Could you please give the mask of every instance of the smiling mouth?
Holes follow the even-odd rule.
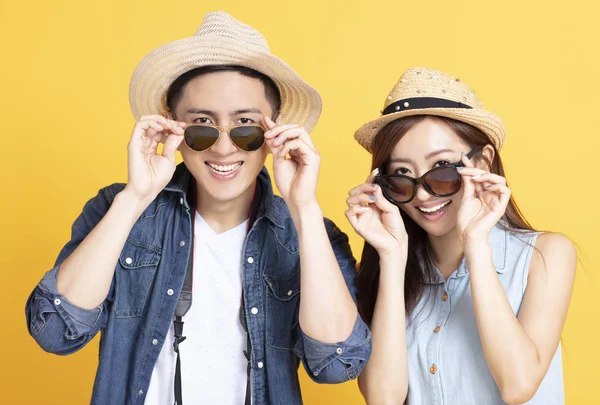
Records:
[[[204,163],[214,172],[221,175],[227,175],[232,173],[242,166],[244,162],[239,162],[235,164],[225,165],[219,165],[207,162]]]
[[[434,214],[447,207],[451,202],[451,200],[450,200],[430,208],[427,208],[417,207],[419,211],[420,211],[426,214]]]

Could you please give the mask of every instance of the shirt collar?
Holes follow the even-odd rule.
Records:
[[[488,241],[492,249],[492,257],[494,265],[498,274],[502,274],[505,272],[506,258],[510,233],[506,228],[506,224],[500,222],[491,230]],[[465,258],[463,257],[462,261],[457,271],[450,277],[461,277],[467,275],[469,272]],[[430,279],[425,281],[425,284],[435,284],[444,283],[444,278],[436,267],[437,279]]]

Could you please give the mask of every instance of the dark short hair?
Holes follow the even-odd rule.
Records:
[[[271,78],[264,74],[253,69],[242,66],[232,65],[212,65],[210,66],[204,66],[193,69],[179,76],[169,87],[167,91],[166,104],[169,110],[173,112],[176,106],[180,101],[187,83],[193,79],[202,75],[219,72],[237,72],[244,76],[260,80],[264,84],[265,96],[272,109],[272,119],[275,120],[280,112],[281,104],[281,98],[279,90],[277,86]]]

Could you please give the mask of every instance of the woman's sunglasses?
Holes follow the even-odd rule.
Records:
[[[380,185],[384,196],[391,202],[395,204],[406,204],[413,200],[417,191],[418,185],[422,185],[428,193],[436,197],[448,197],[454,195],[460,190],[462,183],[462,178],[456,169],[465,165],[461,162],[441,166],[437,167],[427,172],[419,178],[415,178],[401,174],[385,174],[385,164],[380,169],[381,174],[376,177],[376,183]],[[477,153],[478,149],[474,148],[466,155],[469,160]]]
[[[232,142],[241,150],[250,152],[255,151],[261,148],[265,141],[264,137],[265,131],[261,126],[229,126],[188,125],[185,129],[184,134],[185,143],[192,149],[196,151],[205,151],[212,147],[217,141],[222,132],[227,132]]]

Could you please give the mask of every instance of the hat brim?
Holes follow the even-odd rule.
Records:
[[[429,108],[423,109],[407,110],[389,114],[382,116],[363,125],[356,131],[354,137],[358,142],[362,146],[371,153],[373,152],[373,142],[378,132],[389,123],[393,121],[404,117],[422,115],[431,115],[449,118],[466,123],[479,129],[487,135],[498,151],[501,149],[505,135],[505,128],[501,119],[497,116],[489,111],[477,109],[449,108]]]
[[[189,37],[166,44],[149,53],[137,66],[130,81],[129,96],[132,112],[137,121],[142,115],[162,114],[166,112],[166,92],[175,79],[184,73],[198,67],[216,65],[235,65],[247,67],[265,74],[275,82],[281,94],[281,117],[284,122],[298,124],[310,132],[316,124],[322,109],[322,102],[319,93],[309,85],[287,64],[264,49],[256,46],[241,46],[233,40],[212,39],[193,37]]]

